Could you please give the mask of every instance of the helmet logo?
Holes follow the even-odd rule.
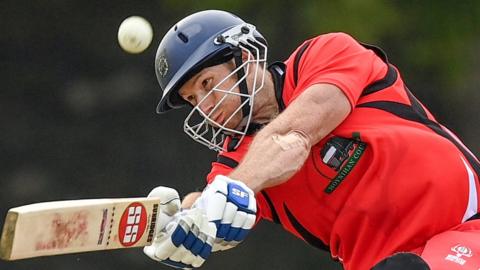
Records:
[[[165,56],[161,56],[158,61],[158,73],[162,78],[166,76],[169,66],[168,68],[167,58],[166,60]]]

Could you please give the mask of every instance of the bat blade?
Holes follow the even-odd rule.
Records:
[[[115,199],[92,199],[48,202],[26,205],[10,209],[7,214],[0,241],[0,258],[6,260],[13,260],[44,256],[113,249],[139,247],[151,244],[155,229],[159,200],[155,198],[117,198]]]

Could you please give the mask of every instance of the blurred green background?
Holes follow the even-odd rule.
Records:
[[[269,60],[284,60],[304,39],[332,31],[348,32],[361,41],[381,46],[400,70],[409,87],[431,110],[438,119],[457,133],[475,154],[479,155],[480,71],[480,2],[472,0],[460,1],[389,1],[385,0],[289,1],[227,1],[213,0],[193,1],[163,0],[151,1],[10,1],[0,0],[0,77],[1,81],[0,120],[2,127],[0,134],[0,223],[9,208],[34,202],[65,199],[142,196],[158,184],[176,188],[183,195],[202,185],[215,154],[190,140],[181,129],[186,110],[159,116],[153,112],[161,94],[153,70],[156,47],[163,34],[177,21],[190,13],[204,9],[224,9],[235,13],[258,28],[267,38],[271,46]],[[245,242],[236,249],[213,255],[202,269],[342,269],[325,254],[283,232],[280,226],[262,222]],[[169,269],[151,261],[137,249],[61,256],[12,262],[0,262],[0,269]],[[131,55],[123,52],[117,43],[117,28],[123,19],[132,15],[141,15],[152,23],[154,30],[153,44],[143,54]]]

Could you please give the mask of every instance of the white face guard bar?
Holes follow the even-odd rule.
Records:
[[[248,53],[248,58],[239,66],[212,88],[210,92],[202,98],[185,119],[184,124],[184,131],[194,140],[206,146],[210,149],[217,151],[225,150],[223,144],[226,135],[237,137],[237,143],[234,148],[238,147],[246,134],[251,122],[255,95],[263,88],[267,63],[267,46],[259,42],[252,42],[257,40],[254,38],[255,26],[248,24],[241,24],[225,32],[221,35],[223,41],[241,49],[241,51]],[[230,115],[226,116],[222,124],[216,122],[211,118],[215,112],[230,95],[238,96],[241,102],[238,108]],[[204,113],[200,108],[201,103],[215,92],[220,92],[225,94],[208,114]],[[234,129],[226,127],[237,113],[242,113],[242,109],[247,106],[247,113],[243,113],[243,118],[241,124]],[[247,94],[236,91],[241,83],[245,81],[251,71],[253,78],[253,83]],[[238,79],[236,83],[228,89],[221,89],[220,86],[233,76],[237,76],[237,72],[242,68],[244,71],[244,75]],[[256,67],[250,71],[250,66]],[[218,38],[213,42],[218,42]],[[251,53],[254,51],[255,55]]]

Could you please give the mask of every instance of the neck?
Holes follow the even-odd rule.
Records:
[[[255,99],[253,111],[252,122],[263,124],[269,123],[272,120],[278,115],[279,109],[277,101],[275,95],[275,89],[271,72],[267,70],[265,75],[265,79],[263,88],[256,94]]]

